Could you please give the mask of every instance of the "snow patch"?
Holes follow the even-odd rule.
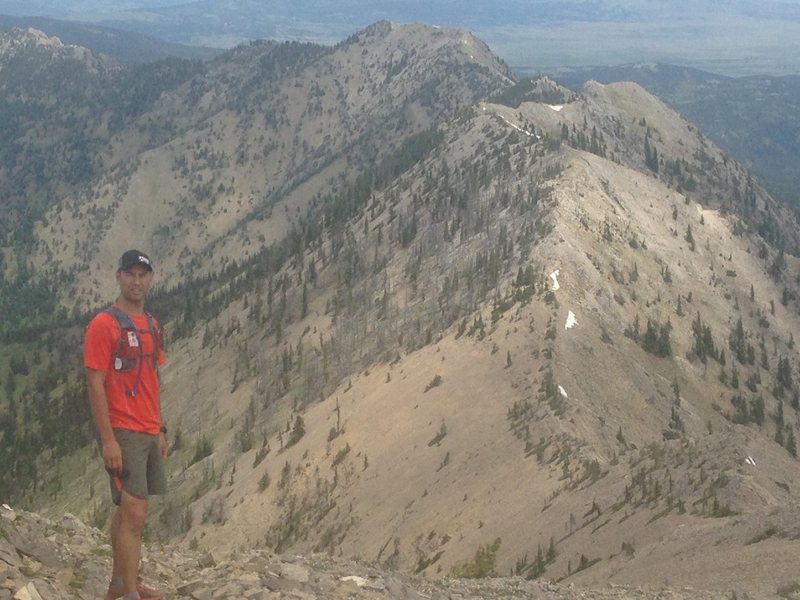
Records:
[[[536,137],[537,141],[542,138],[534,132],[531,132],[513,123],[501,115],[497,115],[504,121],[509,125],[522,133],[531,137]]]
[[[756,466],[756,464],[754,460],[751,456],[748,455],[744,462],[749,465],[754,466]]]
[[[568,399],[568,396],[566,392],[562,386],[560,384],[558,387],[559,394],[560,393],[563,397]]]
[[[565,326],[565,330],[571,329],[573,327],[578,324],[574,313],[570,310],[568,314],[567,320]]]
[[[560,290],[560,286],[558,281],[557,278],[560,272],[560,269],[557,269],[548,276],[553,280],[552,288],[550,288],[554,291]]]
[[[563,109],[563,105],[548,105],[551,109],[557,112],[559,112]]]

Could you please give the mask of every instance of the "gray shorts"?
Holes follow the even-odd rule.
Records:
[[[159,443],[159,435],[153,435],[121,429],[115,429],[114,434],[121,448],[123,465],[122,474],[110,474],[111,493],[114,504],[120,504],[122,490],[135,497],[145,499],[150,495],[160,495],[166,493],[166,478]]]

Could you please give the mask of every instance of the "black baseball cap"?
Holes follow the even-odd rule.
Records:
[[[153,270],[152,263],[149,257],[144,253],[134,249],[125,252],[120,258],[119,263],[118,270],[125,270],[137,265],[142,266],[151,271]]]

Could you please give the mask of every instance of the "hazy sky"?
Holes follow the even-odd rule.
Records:
[[[84,21],[142,32],[170,41],[189,44],[229,47],[250,39],[300,39],[331,44],[384,17],[395,22],[423,22],[445,26],[469,27],[512,66],[552,67],[562,65],[616,64],[645,61],[670,62],[741,74],[767,72],[775,74],[800,73],[800,0],[350,0],[0,0],[0,13],[50,16]]]

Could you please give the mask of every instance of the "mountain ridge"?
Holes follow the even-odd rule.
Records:
[[[798,126],[792,119],[799,78],[791,75],[776,77],[767,76],[727,77],[695,69],[659,64],[633,64],[605,68],[565,69],[554,72],[553,76],[569,87],[580,89],[588,78],[605,83],[624,80],[636,81],[665,101],[692,121],[712,140],[736,157],[762,179],[762,183],[773,193],[796,205],[797,192],[793,176],[797,166],[800,151],[794,142]]]

